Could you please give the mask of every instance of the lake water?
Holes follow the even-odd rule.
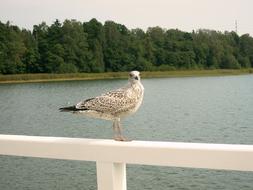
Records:
[[[123,121],[124,133],[128,138],[136,140],[144,140],[189,142],[253,144],[253,75],[245,75],[241,76],[205,77],[144,79],[145,94],[143,104],[137,113]],[[91,138],[112,138],[112,123],[108,121],[98,120],[71,114],[58,112],[58,107],[75,104],[80,100],[98,95],[108,90],[117,88],[125,84],[125,80],[100,80],[96,81],[82,81],[18,84],[0,84],[0,134],[34,135]],[[0,156],[0,190],[33,190],[37,189],[46,190],[91,190],[96,189],[96,168],[94,162],[69,161],[34,158]],[[199,169],[147,166],[127,165],[127,176],[128,190],[167,190],[217,189],[228,190],[253,190],[253,172],[245,172]]]

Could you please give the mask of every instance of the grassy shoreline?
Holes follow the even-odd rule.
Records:
[[[128,77],[128,72],[109,72],[107,73],[81,73],[59,74],[26,74],[4,75],[0,75],[0,84],[7,83],[19,83],[50,82],[60,81],[83,80],[90,80],[113,79],[123,79]],[[253,69],[228,70],[228,69],[222,70],[224,69],[219,69],[217,70],[197,70],[163,71],[150,71],[142,72],[142,78],[146,78],[179,77],[185,77],[206,76],[215,76],[236,75],[249,74],[253,74]]]

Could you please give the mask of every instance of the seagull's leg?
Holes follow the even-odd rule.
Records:
[[[119,140],[119,134],[117,125],[117,121],[115,119],[113,122],[113,128],[114,136],[114,140],[120,141]]]
[[[125,138],[122,134],[122,129],[120,123],[120,119],[119,117],[116,121],[118,134],[119,134],[118,139],[120,141],[128,141],[127,138]]]

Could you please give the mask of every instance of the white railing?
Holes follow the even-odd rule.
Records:
[[[142,141],[118,142],[113,140],[93,139],[70,138],[56,137],[24,136],[14,135],[0,135],[0,155],[26,156],[31,157],[74,160],[95,161],[97,166],[97,176],[98,190],[126,190],[126,163],[133,164],[155,165],[166,166],[199,168],[218,169],[248,171],[253,171],[253,145],[240,145],[218,144],[190,143],[164,142]]]

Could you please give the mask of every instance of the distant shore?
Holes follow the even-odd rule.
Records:
[[[123,79],[128,78],[128,72],[108,72],[106,73],[81,73],[59,74],[22,74],[4,75],[0,75],[0,84],[9,83],[26,83],[47,82],[63,81],[84,80],[91,80],[114,79]],[[251,67],[250,69],[228,70],[229,69],[207,70],[189,70],[167,71],[154,71],[148,72],[150,71],[141,72],[142,78],[155,78],[178,77],[183,77],[206,76],[215,76],[236,75],[249,74],[253,74],[253,70]]]

